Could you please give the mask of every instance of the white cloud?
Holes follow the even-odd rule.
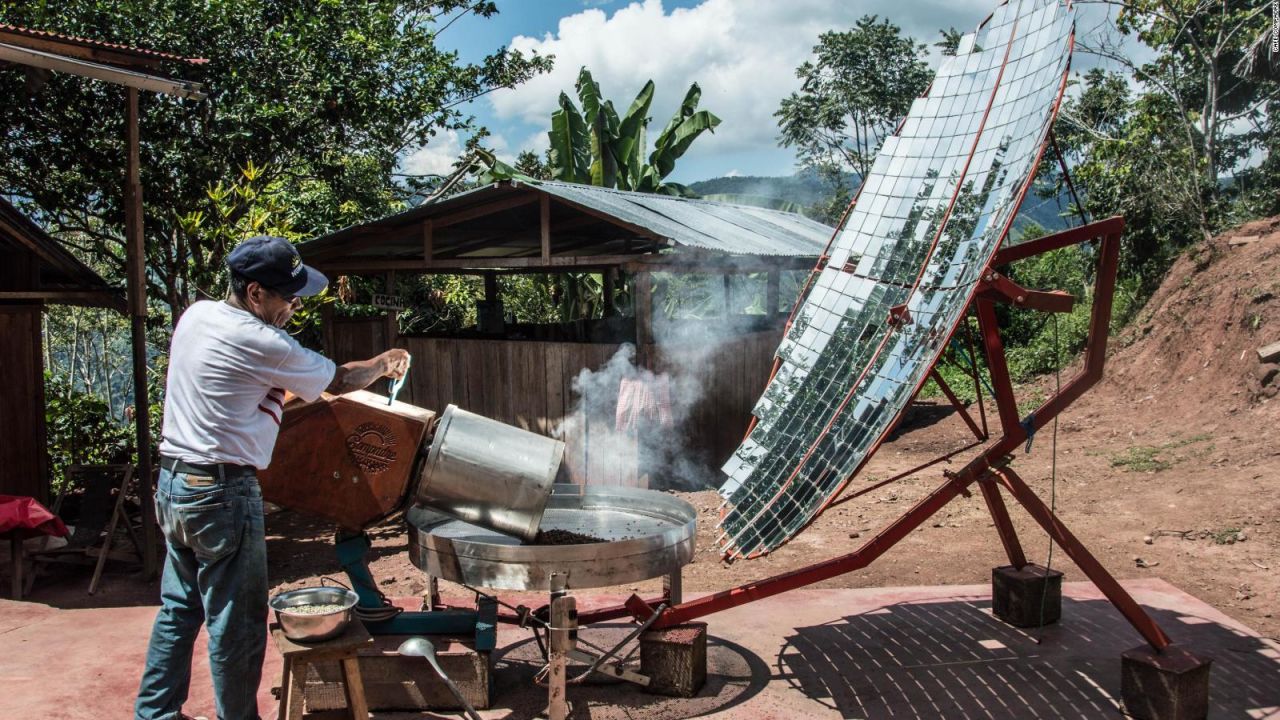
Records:
[[[412,175],[447,175],[453,172],[455,163],[463,153],[464,143],[455,130],[448,130],[438,134],[427,144],[409,152],[400,159],[399,172]],[[494,152],[497,157],[505,162],[513,162],[515,154],[502,134],[495,134],[485,138],[483,145]]]
[[[991,0],[930,1],[913,3],[908,11],[892,0],[851,3],[835,0],[708,0],[695,7],[666,10],[660,0],[646,0],[628,5],[611,14],[592,8],[561,19],[556,31],[539,38],[517,36],[510,41],[511,48],[556,55],[555,69],[516,88],[489,96],[496,117],[546,128],[561,90],[576,98],[573,87],[580,68],[585,65],[622,113],[646,80],[653,79],[658,89],[651,110],[650,141],[670,117],[691,82],[698,81],[704,93],[700,107],[716,113],[723,121],[713,136],[700,138],[687,157],[715,155],[776,147],[777,127],[773,115],[782,98],[799,87],[793,70],[808,57],[821,31],[849,28],[861,15],[879,13],[922,41],[934,43],[939,29],[953,25],[971,30],[993,7]]]
[[[449,175],[462,150],[463,145],[456,131],[450,130],[438,135],[428,144],[410,152],[400,160],[400,172],[413,175]]]

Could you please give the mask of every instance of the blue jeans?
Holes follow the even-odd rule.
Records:
[[[162,605],[154,624],[135,710],[137,720],[171,720],[179,718],[189,690],[193,647],[202,623],[207,625],[209,657],[218,717],[222,720],[253,720],[258,718],[256,699],[265,651],[268,589],[262,498],[256,478],[250,471],[228,472],[222,477],[205,477],[161,470],[156,495],[157,520],[166,539],[167,551],[161,584]]]

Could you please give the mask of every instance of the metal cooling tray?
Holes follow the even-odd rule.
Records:
[[[518,539],[460,521],[426,508],[414,507],[407,511],[410,559],[419,568],[432,576],[476,587],[511,590],[548,590],[551,573],[566,574],[569,588],[590,588],[630,583],[675,572],[691,560],[695,545],[696,512],[689,503],[663,492],[632,488],[555,484],[541,522],[542,531],[559,530],[597,537],[606,542],[570,545],[528,545]]]

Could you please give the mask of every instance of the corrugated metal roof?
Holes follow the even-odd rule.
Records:
[[[834,231],[831,227],[794,213],[736,204],[610,189],[592,186],[548,181],[530,185],[565,201],[590,208],[629,223],[643,227],[680,245],[740,255],[816,256],[821,254]]]
[[[179,62],[195,65],[205,64],[209,60],[201,58],[188,58],[168,53],[104,41],[23,27],[4,23],[0,23],[0,31],[13,33],[39,39],[62,42],[86,47],[127,53],[150,59]]]

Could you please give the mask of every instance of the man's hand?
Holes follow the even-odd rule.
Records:
[[[334,377],[326,391],[332,394],[343,394],[363,389],[383,377],[399,378],[405,374],[409,366],[409,353],[403,349],[395,348],[367,360],[350,362],[337,367]]]
[[[406,350],[399,348],[394,348],[383,353],[376,358],[384,364],[383,374],[387,377],[398,379],[404,375],[408,369],[410,361],[410,355]]]

